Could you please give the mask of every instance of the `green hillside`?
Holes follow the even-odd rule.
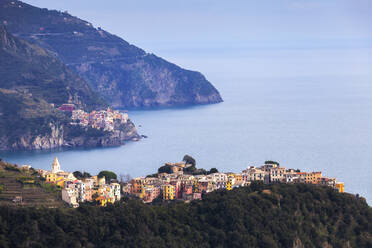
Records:
[[[0,89],[0,111],[1,115],[0,122],[0,149],[4,149],[11,148],[9,144],[15,144],[21,140],[26,135],[31,137],[38,136],[43,136],[51,133],[50,124],[53,123],[59,125],[67,124],[67,118],[59,111],[50,106],[45,100],[39,98],[35,98],[30,95],[19,90],[14,90]]]
[[[119,140],[114,133],[109,133],[90,128],[83,128],[69,125],[71,119],[56,108],[65,103],[72,103],[78,108],[87,111],[103,109],[108,106],[104,100],[91,90],[90,86],[74,72],[63,64],[60,60],[48,51],[24,40],[13,36],[4,27],[0,26],[0,131],[0,150],[41,149],[47,149],[65,146],[97,146],[120,145],[124,140],[132,138],[121,135]],[[123,129],[128,131],[133,130],[134,136],[137,136],[134,125],[130,120]]]
[[[22,169],[13,165],[0,160],[0,206],[6,206],[13,207],[17,206],[38,207],[65,207],[66,205],[61,198],[61,192],[59,188],[54,185],[47,184],[42,180],[37,172],[33,169]],[[21,197],[22,201],[14,202],[17,197]]]
[[[106,106],[104,102],[90,88],[88,84],[69,69],[56,57],[46,50],[21,39],[17,38],[12,35],[2,26],[0,26],[0,59],[0,87],[4,89],[16,90],[22,93],[30,95],[35,99],[42,99],[49,103],[53,104],[57,107],[64,103],[71,102],[84,109],[88,110]]]
[[[162,205],[147,205],[135,200],[127,200],[115,205],[104,208],[86,205],[76,209],[49,209],[15,208],[4,207],[0,208],[0,246],[19,247],[31,246],[36,247],[266,247],[372,247],[372,209],[366,203],[365,199],[351,195],[339,193],[331,188],[300,184],[290,185],[266,185],[254,183],[251,187],[238,188],[231,191],[218,191],[205,195],[203,200],[189,203],[173,203]]]

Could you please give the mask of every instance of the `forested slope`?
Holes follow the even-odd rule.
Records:
[[[43,247],[372,247],[372,209],[366,204],[365,199],[347,194],[341,194],[330,188],[302,184],[290,185],[264,185],[254,183],[251,187],[239,188],[232,191],[218,191],[205,195],[204,200],[188,203],[174,203],[159,205],[147,205],[135,200],[127,200],[115,205],[104,208],[93,206],[83,206],[77,209],[64,209],[0,208],[0,246],[19,247],[24,246]]]

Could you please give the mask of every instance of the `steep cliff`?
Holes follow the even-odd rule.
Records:
[[[64,103],[74,103],[77,107],[87,110],[106,107],[106,103],[92,91],[87,83],[64,65],[61,61],[44,49],[15,37],[8,33],[6,29],[0,25],[0,150],[39,149],[47,149],[65,146],[97,146],[120,145],[123,141],[139,137],[132,122],[128,122],[123,129],[127,132],[104,132],[87,130],[78,126],[79,132],[73,131],[69,124],[70,118],[55,108]]]
[[[44,49],[28,42],[22,39],[17,38],[10,34],[4,27],[0,25],[0,88],[6,89],[17,90],[31,95],[35,98],[41,98],[50,103],[59,106],[64,103],[72,103],[80,108],[89,109],[94,109],[107,106],[103,99],[96,94],[85,81],[74,72],[66,66],[56,57]]]
[[[100,94],[111,104],[115,107],[141,107],[187,105],[198,104],[217,103],[222,101],[220,94],[208,80],[200,73],[183,69],[158,57],[132,45],[122,39],[99,28],[95,28],[89,23],[66,13],[37,8],[19,1],[0,0],[0,21],[14,34],[49,50],[54,52],[61,60],[72,68],[91,85],[94,90]]]

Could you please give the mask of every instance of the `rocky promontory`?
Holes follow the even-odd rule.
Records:
[[[121,129],[110,132],[106,132],[98,130],[88,129],[80,129],[78,135],[75,134],[76,130],[71,130],[72,127],[67,124],[62,125],[51,122],[49,124],[50,132],[45,134],[34,134],[31,132],[22,133],[17,139],[12,139],[12,137],[6,136],[0,136],[0,150],[43,150],[59,148],[86,147],[106,147],[119,146],[124,144],[128,141],[136,141],[142,138],[137,132],[135,125],[128,119],[128,123]]]
[[[125,141],[140,138],[133,123],[129,120],[119,126],[106,131],[86,126],[72,126],[70,116],[57,108],[66,103],[88,111],[107,108],[108,104],[94,92],[88,84],[74,72],[63,64],[60,60],[48,51],[26,41],[13,36],[4,27],[0,26],[0,150],[14,150],[47,149],[62,147],[71,147],[84,146],[88,147],[121,145]]]
[[[223,101],[218,91],[201,73],[184,69],[157,56],[149,53],[100,28],[96,28],[90,23],[73,16],[65,12],[38,8],[19,1],[11,0],[2,0],[0,4],[0,20],[9,30],[13,34],[50,51],[88,82],[92,89],[99,94],[112,106],[118,108],[133,108],[165,106],[175,106],[216,103]]]

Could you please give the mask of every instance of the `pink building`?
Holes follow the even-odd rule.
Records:
[[[174,180],[173,182],[172,180],[170,184],[174,186],[175,188],[175,199],[181,199],[182,197],[182,193],[181,188],[182,190],[181,183],[179,180]]]
[[[93,199],[92,198],[93,194],[93,190],[91,189],[86,189],[85,194],[85,200],[88,201],[92,201]]]
[[[146,188],[145,191],[145,195],[143,199],[143,200],[145,203],[149,203],[153,201],[155,199],[160,195],[160,191],[161,192],[159,187],[154,187],[150,188]]]
[[[71,112],[76,109],[75,108],[74,104],[63,104],[58,108],[60,111]]]
[[[201,198],[201,193],[193,193],[193,200],[201,200],[202,196]]]
[[[185,184],[182,189],[183,193],[190,194],[192,194],[193,188],[192,184]]]

